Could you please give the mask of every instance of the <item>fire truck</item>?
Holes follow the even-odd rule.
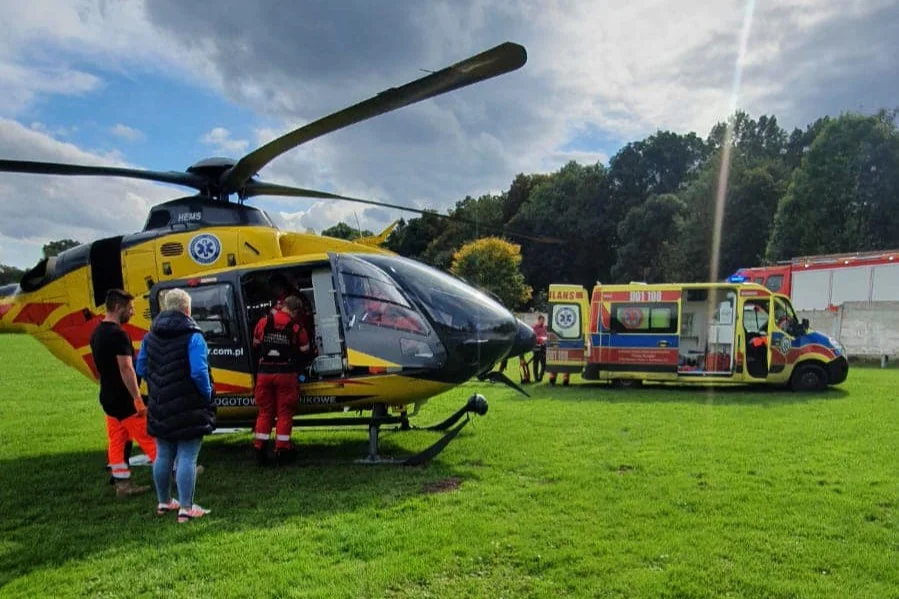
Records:
[[[790,297],[795,311],[829,310],[846,302],[899,301],[899,250],[859,253],[822,255],[798,257],[772,265],[738,269],[727,281],[735,283],[745,281],[763,285],[773,292]]]

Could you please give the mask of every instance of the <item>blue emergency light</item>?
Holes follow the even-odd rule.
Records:
[[[733,274],[728,278],[728,282],[733,283],[742,283],[747,281],[749,279],[745,276],[740,274]]]

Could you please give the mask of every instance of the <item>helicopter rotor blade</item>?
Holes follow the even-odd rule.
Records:
[[[494,230],[470,219],[438,213],[432,210],[424,210],[401,205],[347,196],[304,188],[293,187],[259,181],[251,181],[244,186],[241,193],[242,197],[252,197],[264,195],[272,196],[301,197],[320,199],[342,200],[415,213],[421,215],[429,215],[453,221],[462,222],[479,227],[484,231]],[[565,244],[564,240],[550,237],[543,237],[531,236],[511,231],[495,230],[499,234],[526,239],[540,243],[557,244]]]
[[[89,176],[114,176],[146,180],[187,186],[201,191],[208,186],[208,180],[190,173],[173,171],[156,171],[116,167],[77,165],[62,163],[27,161],[7,160],[0,159],[0,172],[54,175]]]
[[[526,63],[527,55],[523,46],[507,41],[491,49],[397,88],[389,88],[366,100],[301,127],[278,138],[245,155],[232,167],[223,173],[219,183],[226,192],[237,191],[266,165],[280,155],[304,143],[323,135],[362,121],[435,96],[457,89],[518,69]]]

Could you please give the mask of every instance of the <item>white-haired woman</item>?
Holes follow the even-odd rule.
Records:
[[[209,511],[194,503],[197,461],[203,437],[211,433],[215,426],[215,410],[212,404],[213,386],[207,359],[207,345],[200,329],[191,316],[191,297],[181,289],[172,289],[163,296],[163,310],[155,319],[148,334],[144,337],[137,363],[137,373],[148,382],[148,433],[157,439],[157,457],[152,469],[158,498],[157,513],[161,515],[178,509],[178,522],[182,523],[206,515]],[[179,498],[175,501],[171,496],[171,475],[176,463],[175,475]]]

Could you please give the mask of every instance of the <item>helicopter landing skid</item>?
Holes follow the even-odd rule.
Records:
[[[445,420],[429,427],[414,427],[410,426],[407,418],[403,417],[400,422],[400,431],[417,430],[424,430],[434,432],[444,432],[440,439],[421,452],[402,458],[383,458],[378,455],[378,447],[380,428],[386,419],[386,406],[379,404],[375,407],[369,427],[369,455],[354,462],[360,464],[381,464],[417,466],[425,464],[437,455],[454,439],[470,420],[469,413],[473,412],[479,415],[487,414],[488,406],[486,399],[481,394],[475,394],[470,397],[465,405]],[[459,425],[455,424],[464,416],[465,418]]]

